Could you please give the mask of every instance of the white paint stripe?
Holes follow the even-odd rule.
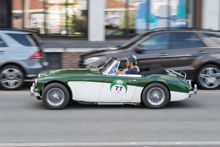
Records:
[[[170,91],[171,97],[170,101],[178,101],[183,100],[187,98],[189,98],[189,94],[187,93],[180,92]]]
[[[9,147],[14,146],[12,147],[17,147],[24,146],[22,147],[31,146],[108,146],[110,145],[115,146],[138,145],[161,145],[159,146],[168,145],[191,145],[189,146],[196,145],[220,145],[220,141],[165,141],[163,142],[71,142],[73,143],[69,142],[49,143],[0,143],[0,146]]]

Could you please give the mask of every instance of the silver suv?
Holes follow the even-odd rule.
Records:
[[[25,31],[0,29],[0,86],[5,89],[9,90],[13,90],[21,88],[24,82],[24,79],[31,79],[37,77],[40,72],[46,67],[48,63],[47,63],[43,54],[43,48],[41,44],[41,42],[37,35],[34,33],[29,31]]]

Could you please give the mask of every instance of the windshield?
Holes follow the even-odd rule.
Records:
[[[113,58],[111,58],[108,60],[102,65],[98,67],[101,73],[102,71],[102,73],[106,72],[107,69],[114,63],[115,59]]]
[[[120,61],[117,61],[108,74],[111,75],[116,75],[117,73],[118,68],[120,63]]]
[[[153,32],[147,32],[149,33],[144,33],[136,36],[127,42],[125,44],[121,45],[119,49],[129,48],[130,47],[140,40],[145,37],[151,33]]]

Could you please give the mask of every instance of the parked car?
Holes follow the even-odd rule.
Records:
[[[187,74],[187,78],[197,83],[201,88],[208,89],[216,89],[220,84],[220,33],[215,31],[200,29],[192,29],[186,28],[184,29],[171,28],[167,29],[160,29],[148,31],[142,34],[136,36],[126,43],[122,45],[117,47],[105,48],[92,51],[82,54],[79,62],[79,66],[83,68],[87,68],[96,67],[103,63],[107,59],[112,56],[115,57],[122,62],[120,68],[125,68],[126,57],[132,55],[136,55],[138,63],[137,62],[138,66],[142,66],[154,64],[159,64],[166,69],[171,69],[177,71],[184,70]]]
[[[32,32],[23,30],[4,29],[0,29],[0,86],[5,89],[9,90],[13,90],[21,88],[23,84],[25,79],[27,79],[36,78],[38,75],[48,64],[43,53],[43,48],[40,40],[36,34]]]
[[[179,101],[188,98],[192,95],[197,94],[197,86],[192,87],[190,83],[185,80],[186,76],[185,74],[177,73],[174,71],[168,71],[168,73],[162,68],[158,74],[154,74],[154,71],[159,71],[158,68],[154,68],[148,67],[148,70],[143,70],[145,69],[140,67],[141,71],[140,74],[133,74],[121,75],[116,72],[120,64],[120,61],[118,61],[114,58],[109,58],[103,65],[96,69],[71,69],[55,70],[47,71],[40,73],[38,77],[35,82],[32,86],[30,92],[31,96],[37,97],[37,99],[42,100],[45,106],[50,109],[61,109],[65,107],[69,102],[71,100],[86,104],[107,104],[111,103],[118,104],[127,104],[138,105],[142,103],[147,107],[156,109],[165,107],[170,101]],[[150,70],[152,69],[158,69],[156,70]]]

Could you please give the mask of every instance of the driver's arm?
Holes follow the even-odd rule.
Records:
[[[120,72],[122,71],[117,70],[117,74],[127,74],[124,72]]]

